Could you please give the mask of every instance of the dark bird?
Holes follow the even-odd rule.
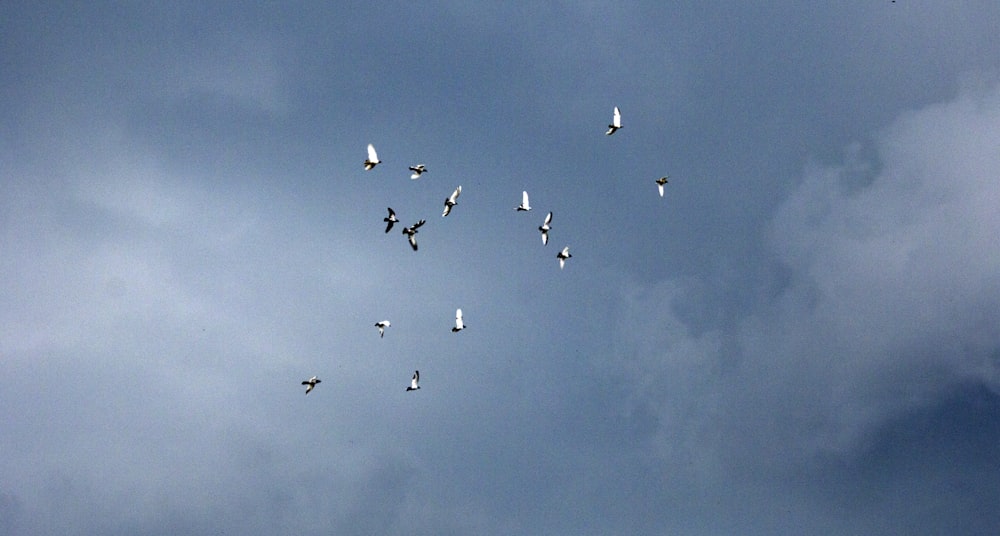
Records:
[[[315,376],[314,376],[309,379],[301,382],[302,384],[307,386],[305,394],[309,394],[309,392],[318,384],[322,381]]]
[[[387,207],[388,211],[388,216],[382,220],[388,224],[385,230],[385,233],[388,233],[392,228],[394,224],[399,221],[396,217],[395,213],[391,207]]]
[[[405,227],[402,232],[403,234],[407,235],[409,243],[414,251],[418,251],[418,246],[414,235],[418,233],[417,229],[425,223],[425,220],[421,219],[415,224],[411,227]]]
[[[423,164],[416,164],[418,165],[408,167],[413,172],[411,176],[411,180],[415,180],[419,178],[421,174],[428,171]]]

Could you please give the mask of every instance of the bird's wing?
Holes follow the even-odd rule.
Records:
[[[657,184],[660,197],[663,197],[664,195],[664,185],[659,183]]]
[[[408,240],[413,250],[416,251],[418,250],[418,246],[414,234],[408,234]]]
[[[425,222],[425,220],[421,219],[411,228],[415,230],[424,224]]]
[[[529,197],[527,192],[523,190],[522,195],[522,206],[524,207],[528,207],[529,205]]]
[[[452,194],[450,198],[450,199],[453,203],[456,202],[462,191],[462,187],[458,186]]]
[[[542,231],[542,239],[543,245],[547,245],[548,237],[548,235],[546,231]]]
[[[613,120],[613,125],[620,128],[621,124],[621,115],[618,106],[614,107]]]
[[[544,221],[545,226],[546,225],[550,224],[552,220],[553,214],[552,212],[549,212],[546,217]]]
[[[369,161],[373,162],[377,162],[378,161],[378,157],[375,149],[373,145],[374,144],[368,144],[367,148],[368,156]]]

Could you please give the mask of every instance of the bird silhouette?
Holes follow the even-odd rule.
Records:
[[[301,382],[302,384],[307,386],[305,394],[309,394],[317,384],[321,383],[321,380],[314,376],[309,379]]]
[[[522,201],[520,205],[514,208],[518,211],[530,211],[531,209],[529,202],[529,197],[527,192],[523,190],[522,195]]]
[[[619,108],[615,105],[613,113],[613,118],[612,123],[608,126],[608,130],[605,135],[611,135],[615,133],[618,129],[622,128],[621,121],[621,116]]]
[[[413,172],[411,176],[411,180],[415,180],[419,178],[421,174],[428,171],[423,164],[416,164],[418,165],[408,167]]]
[[[414,235],[418,233],[417,229],[425,223],[425,220],[421,219],[411,227],[404,227],[402,233],[408,237],[408,240],[413,250],[416,251],[418,250],[418,246]]]
[[[560,270],[564,268],[566,260],[572,256],[569,252],[569,246],[565,246],[557,255],[558,260],[559,258]]]
[[[417,369],[411,379],[411,383],[409,387],[407,387],[406,391],[411,391],[420,389],[419,382],[419,372]]]
[[[374,147],[372,144],[368,144],[367,149],[368,157],[364,163],[364,169],[367,171],[372,169],[378,164],[382,163],[379,159],[376,152]]]
[[[454,191],[449,198],[445,199],[444,204],[445,207],[443,212],[442,217],[446,217],[450,214],[451,210],[457,203],[457,199],[460,195],[462,191],[462,187],[458,186]]]
[[[538,229],[541,233],[543,245],[547,245],[548,239],[548,232],[551,228],[550,224],[552,220],[553,213],[549,211],[542,225]]]
[[[385,230],[385,233],[388,233],[392,228],[394,224],[399,221],[396,217],[395,213],[391,207],[387,207],[388,212],[388,216],[382,220],[388,224]]]

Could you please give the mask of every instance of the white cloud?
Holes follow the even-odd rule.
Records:
[[[1000,389],[1000,249],[997,239],[1000,216],[1000,87],[983,91],[966,91],[954,101],[905,114],[877,137],[880,167],[868,186],[849,188],[850,177],[859,169],[879,167],[849,162],[842,167],[809,170],[800,186],[783,202],[772,222],[769,245],[791,276],[782,294],[735,323],[731,345],[724,328],[695,336],[672,311],[672,302],[686,297],[685,282],[669,282],[628,292],[625,358],[627,374],[661,419],[660,445],[672,457],[687,450],[705,456],[707,450],[737,466],[750,458],[779,465],[820,452],[852,449],[877,425],[905,410],[922,407],[961,382],[978,381]]]

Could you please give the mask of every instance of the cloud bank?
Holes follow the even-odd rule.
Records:
[[[765,467],[779,472],[824,455],[849,453],[864,448],[866,437],[887,421],[916,409],[931,406],[957,386],[980,383],[996,391],[1000,386],[1000,208],[1000,92],[993,87],[964,90],[956,100],[907,113],[875,136],[876,160],[864,161],[851,149],[843,164],[835,167],[810,166],[800,184],[780,206],[768,227],[766,245],[774,259],[771,277],[782,282],[777,292],[761,283],[755,309],[720,327],[698,331],[677,313],[705,294],[706,281],[668,281],[649,287],[640,285],[627,292],[620,364],[642,394],[635,404],[651,406],[659,422],[659,442],[666,458],[700,459],[708,467]]]

